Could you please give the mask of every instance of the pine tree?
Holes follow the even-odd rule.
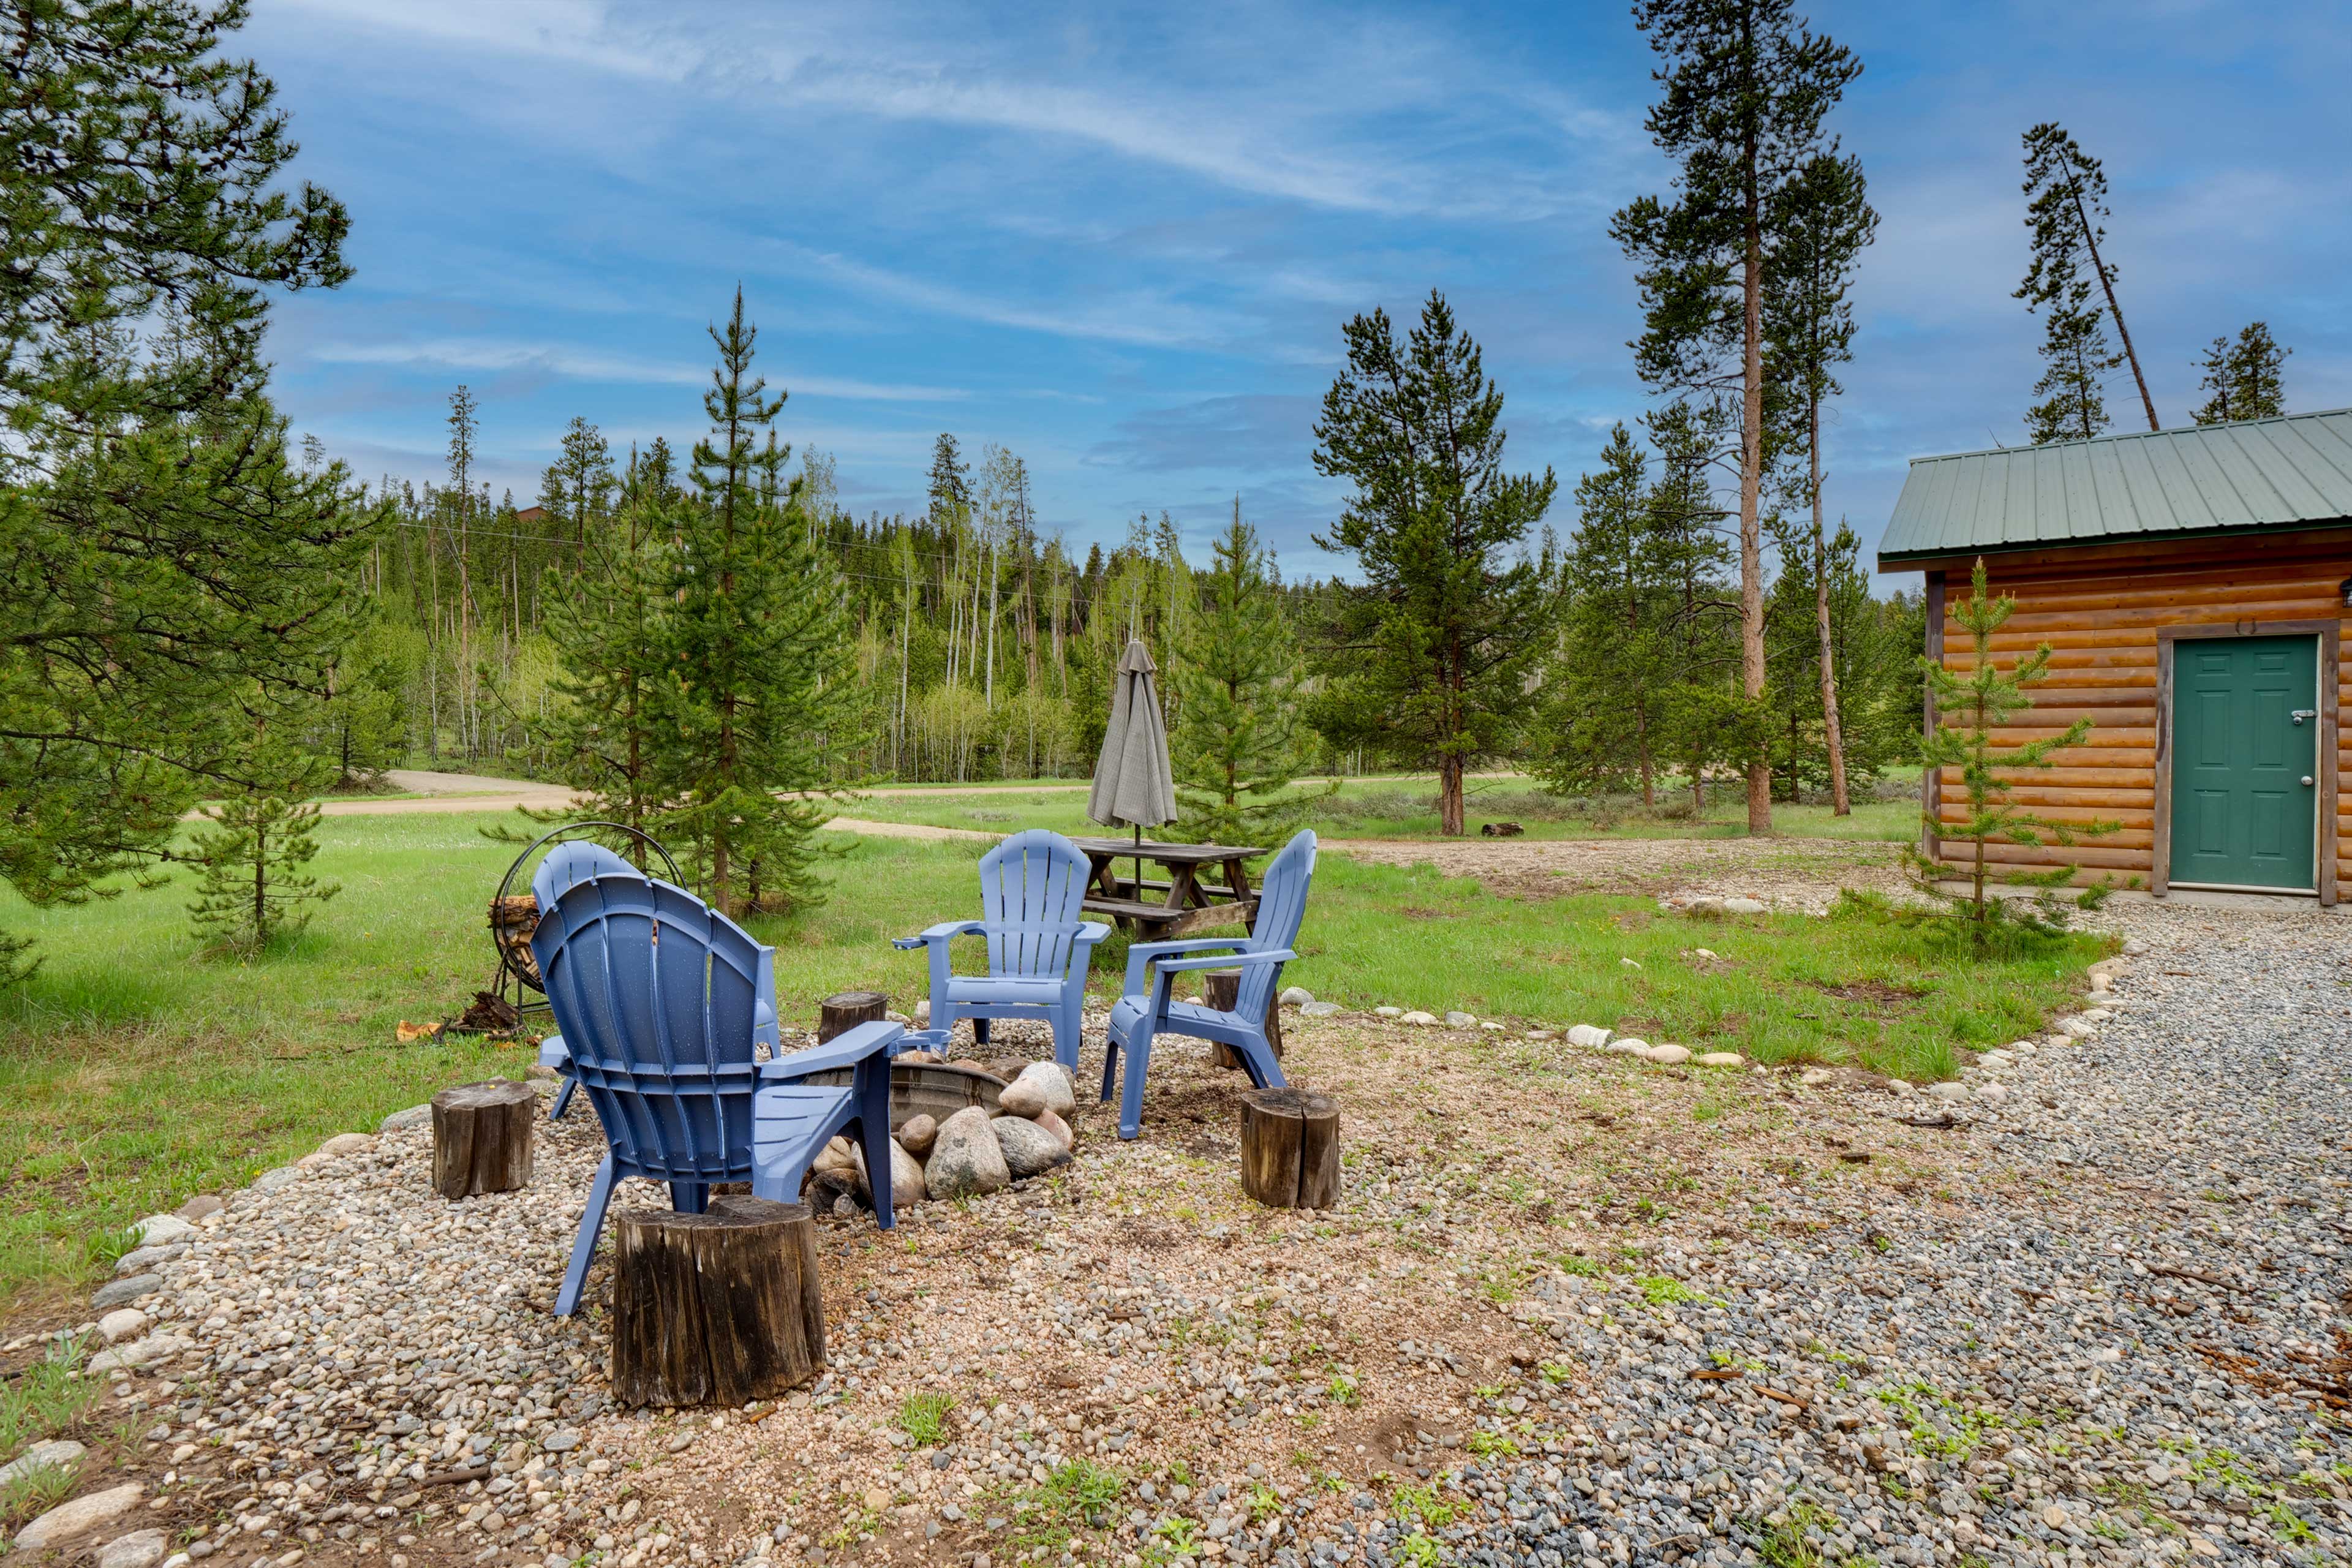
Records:
[[[673,602],[666,614],[667,688],[661,700],[666,741],[656,761],[658,834],[676,834],[690,847],[710,900],[724,912],[803,908],[819,900],[813,837],[827,816],[823,800],[807,797],[828,787],[823,746],[846,711],[848,627],[835,574],[811,545],[792,484],[781,477],[790,448],[774,441],[773,421],[786,401],[751,372],[757,330],[745,321],[740,289],[727,326],[709,330],[720,359],[703,405],[712,428],[692,453],[696,496],[679,510],[679,543],[670,557]]]
[[[2264,321],[2255,321],[2242,329],[2234,343],[2225,336],[2216,337],[2198,367],[2200,372],[2200,388],[2210,394],[2208,400],[2191,416],[2200,425],[2228,421],[2275,417],[2285,414],[2283,380],[2284,360],[2292,351],[2278,345]]]
[[[1271,562],[1235,498],[1229,528],[1213,544],[1213,565],[1197,580],[1201,598],[1176,643],[1173,679],[1181,719],[1171,732],[1171,753],[1180,812],[1176,833],[1189,841],[1235,844],[1278,842],[1302,820],[1312,795],[1289,793],[1296,773],[1297,644]]]
[[[1653,141],[1678,164],[1674,205],[1645,195],[1614,215],[1611,232],[1636,264],[1646,319],[1644,335],[1633,344],[1642,377],[1654,388],[1704,393],[1738,403],[1740,552],[1741,696],[1752,705],[1765,697],[1764,564],[1760,500],[1767,458],[1763,328],[1766,263],[1786,190],[1821,148],[1823,120],[1862,68],[1848,50],[1811,33],[1788,0],[1641,0],[1633,15],[1665,66],[1654,74],[1664,91],[1646,120]],[[1750,832],[1770,830],[1769,764],[1759,755],[1746,764]]]
[[[585,569],[589,540],[609,510],[617,479],[613,469],[609,447],[600,431],[583,417],[575,415],[565,430],[558,460],[548,468],[541,500],[554,537],[569,536],[575,572]]]
[[[1810,510],[1811,574],[1816,586],[1817,664],[1833,816],[1851,814],[1832,635],[1831,574],[1823,522],[1822,412],[1824,402],[1843,392],[1834,367],[1851,360],[1854,321],[1848,292],[1863,250],[1873,241],[1877,223],[1858,159],[1822,154],[1809,161],[1783,192],[1783,205],[1775,226],[1781,238],[1771,254],[1767,329],[1773,349],[1775,379],[1795,426],[1794,440],[1806,454],[1806,468],[1796,488]]]
[[[2027,226],[2032,232],[2032,261],[2015,297],[2045,314],[2044,374],[2034,391],[2045,400],[2029,411],[2028,423],[2034,443],[2094,436],[2105,426],[2105,412],[2096,382],[2117,364],[2129,362],[2151,431],[2161,428],[2117,301],[2115,268],[2100,255],[2107,186],[2100,163],[2083,152],[2072,136],[2053,121],[2028,129],[2023,137]],[[2101,309],[2091,302],[2089,283],[2080,276],[2085,259],[2103,293],[2123,346],[2119,355],[2108,349]]]
[[[1315,542],[1325,550],[1354,556],[1363,581],[1339,589],[1333,635],[1325,652],[1330,681],[1313,707],[1313,723],[1337,746],[1364,743],[1406,754],[1438,771],[1441,833],[1464,832],[1464,774],[1480,760],[1510,752],[1532,704],[1528,679],[1546,641],[1547,567],[1524,557],[1529,530],[1539,524],[1557,490],[1555,476],[1504,473],[1503,394],[1484,374],[1478,346],[1458,328],[1444,298],[1433,290],[1404,342],[1381,310],[1347,323],[1348,363],[1324,398],[1313,460],[1318,472],[1354,486],[1342,516]]]
[[[323,773],[317,761],[288,747],[265,731],[253,747],[257,767],[274,775],[271,784],[241,789],[204,811],[208,826],[194,832],[182,857],[204,868],[190,912],[200,934],[224,950],[256,954],[278,939],[297,934],[308,924],[313,906],[334,897],[340,885],[321,882],[304,869],[319,852],[314,834],[321,816],[318,803],[302,798]]]
[[[303,471],[265,394],[264,341],[271,289],[337,286],[351,275],[341,253],[349,218],[327,192],[283,178],[296,152],[266,74],[224,52],[247,7],[38,3],[11,8],[0,92],[0,876],[35,905],[86,898],[103,879],[155,863],[201,790],[241,786],[254,710],[275,716],[323,698],[327,671],[358,610],[359,570],[378,510],[360,504],[340,466]],[[0,975],[16,973],[17,942],[3,942]],[[155,353],[132,342],[154,323]]]
[[[2015,744],[1996,736],[2017,713],[2033,705],[2028,689],[2046,678],[2053,651],[2046,642],[2005,669],[1995,657],[1992,639],[2015,611],[2013,598],[1990,598],[1982,558],[1973,566],[1971,596],[1950,606],[1951,618],[1971,637],[1972,663],[1965,673],[1953,672],[1940,659],[1921,658],[1937,717],[1937,728],[1920,742],[1921,763],[1930,769],[1958,769],[1966,816],[1958,822],[1927,819],[1928,835],[1972,846],[1966,892],[1950,898],[1979,951],[1988,946],[1993,929],[2009,912],[1998,896],[1987,896],[1992,875],[1987,847],[1996,842],[2023,846],[2074,845],[2078,837],[2104,836],[2119,826],[2112,823],[2069,824],[2017,805],[2003,774],[2054,767],[2052,752],[2080,745],[2092,729],[2090,719],[2081,718],[2058,733]],[[2055,924],[2058,912],[2048,894],[2071,880],[2079,868],[2063,864],[2043,872],[2015,871],[1997,879],[2010,885],[2041,889],[2044,896],[2033,925]],[[1939,895],[1946,868],[1912,846],[1906,851],[1923,890]]]
[[[1561,647],[1547,690],[1541,770],[1552,788],[1563,792],[1638,787],[1644,808],[1655,805],[1664,691],[1675,681],[1671,637],[1675,589],[1651,524],[1655,517],[1645,454],[1621,423],[1601,453],[1601,469],[1581,478],[1577,491],[1580,521],[1561,565]]]

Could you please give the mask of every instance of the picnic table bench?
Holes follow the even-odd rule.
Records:
[[[1089,859],[1089,890],[1083,910],[1116,920],[1125,931],[1154,940],[1172,940],[1218,927],[1251,925],[1258,902],[1249,882],[1246,861],[1269,852],[1264,847],[1173,843],[1089,837],[1070,841]],[[1132,873],[1139,858],[1167,868],[1165,879],[1146,878]],[[1221,870],[1224,880],[1221,885],[1202,879],[1209,868]],[[1117,862],[1129,861],[1130,875],[1120,876]],[[1156,903],[1142,897],[1150,891],[1162,895]]]

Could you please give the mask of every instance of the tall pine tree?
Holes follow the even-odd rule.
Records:
[[[1824,528],[1822,416],[1824,402],[1842,392],[1835,367],[1851,360],[1854,321],[1848,292],[1862,253],[1874,237],[1878,216],[1870,205],[1859,159],[1824,153],[1809,161],[1784,190],[1771,262],[1767,329],[1773,351],[1774,380],[1806,464],[1796,484],[1798,499],[1810,508],[1811,574],[1816,589],[1817,661],[1833,816],[1844,816],[1851,811],[1832,635],[1831,573]]]
[[[2044,373],[2033,390],[2043,401],[2030,408],[2026,422],[2034,443],[2095,437],[2107,423],[2101,384],[2105,373],[2128,361],[2152,431],[2161,428],[2116,299],[2115,268],[2100,254],[2107,185],[2102,169],[2057,122],[2043,122],[2023,133],[2027,225],[2032,236],[2030,267],[2015,295],[2045,318]],[[2123,344],[2119,354],[2108,347],[2103,312],[2090,296],[2095,279]]]
[[[710,330],[720,358],[703,404],[712,429],[693,451],[694,496],[679,510],[678,543],[670,557],[671,604],[665,617],[664,743],[656,757],[657,832],[676,835],[690,847],[710,900],[724,912],[793,909],[818,900],[813,837],[826,816],[824,744],[846,710],[848,627],[837,575],[814,548],[797,515],[795,486],[781,477],[790,449],[774,440],[773,421],[786,401],[751,372],[757,330],[745,320],[740,288],[726,328]]]
[[[322,189],[283,181],[297,150],[259,67],[224,52],[247,6],[37,2],[9,8],[0,93],[0,876],[34,904],[89,897],[102,879],[162,858],[197,795],[257,784],[249,745],[257,721],[276,721],[326,697],[329,669],[360,612],[360,562],[380,510],[361,504],[339,465],[302,468],[266,395],[262,347],[272,290],[338,286],[348,278],[345,210]],[[0,973],[11,973],[22,943],[0,939]]]
[[[1277,582],[1254,528],[1244,521],[1238,496],[1228,528],[1213,545],[1213,563],[1209,573],[1195,579],[1200,601],[1177,639],[1172,680],[1181,717],[1171,734],[1171,753],[1180,814],[1176,832],[1192,842],[1276,842],[1302,819],[1311,795],[1291,794],[1296,770],[1297,644]]]
[[[1458,326],[1443,296],[1433,290],[1406,339],[1401,342],[1383,310],[1352,319],[1346,327],[1348,363],[1324,398],[1313,460],[1318,472],[1353,486],[1342,516],[1315,541],[1325,550],[1353,556],[1363,580],[1337,589],[1335,623],[1326,654],[1329,681],[1311,710],[1315,726],[1339,747],[1369,743],[1438,771],[1441,833],[1464,832],[1465,773],[1481,760],[1513,751],[1531,703],[1529,675],[1547,641],[1548,568],[1526,558],[1528,530],[1539,524],[1557,490],[1555,476],[1504,473],[1503,394],[1484,374],[1479,348]]]
[[[1737,403],[1738,434],[1741,661],[1739,693],[1751,705],[1765,699],[1764,553],[1760,503],[1767,458],[1763,323],[1766,261],[1784,192],[1822,148],[1824,118],[1862,68],[1848,50],[1811,33],[1788,0],[1641,0],[1633,14],[1664,65],[1654,75],[1663,89],[1645,122],[1654,142],[1677,163],[1675,200],[1645,195],[1614,215],[1611,232],[1636,264],[1646,320],[1644,333],[1633,345],[1643,378],[1659,390],[1694,392]],[[1760,753],[1746,761],[1749,829],[1769,831],[1771,805],[1769,763]]]

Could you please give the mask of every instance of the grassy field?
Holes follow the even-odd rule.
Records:
[[[46,912],[0,903],[0,928],[37,937],[45,967],[0,1003],[0,1305],[103,1273],[121,1246],[111,1235],[138,1215],[243,1180],[455,1082],[522,1070],[525,1050],[480,1041],[395,1044],[396,1024],[451,1016],[492,973],[482,910],[513,849],[480,837],[481,816],[329,818],[317,868],[343,889],[288,950],[249,962],[205,955],[189,932],[184,885]],[[1290,980],[1350,1006],[1455,1007],[1537,1025],[1591,1022],[1759,1058],[1844,1061],[1921,1079],[1949,1073],[1958,1048],[2003,1042],[2036,1026],[2099,949],[2088,937],[1980,965],[1938,933],[1852,911],[1825,921],[1782,915],[1724,925],[1659,914],[1646,900],[1584,895],[1541,901],[1500,898],[1429,869],[1363,865],[1326,855]],[[789,1021],[813,1023],[815,999],[836,989],[872,987],[910,1002],[922,985],[921,956],[890,950],[887,940],[971,907],[976,845],[829,837],[835,892],[825,908],[796,921],[754,921],[756,933],[777,945],[778,984]],[[1096,959],[1095,987],[1108,992],[1124,965],[1116,936]]]
[[[1745,803],[1728,789],[1712,792],[1704,816],[1693,811],[1685,791],[1662,795],[1658,810],[1592,808],[1542,793],[1519,778],[1474,781],[1467,795],[1465,822],[1471,835],[1491,821],[1517,821],[1529,838],[1656,837],[1730,837],[1746,834]],[[1100,835],[1108,831],[1085,816],[1086,796],[1082,792],[1009,786],[1001,792],[947,795],[846,797],[839,814],[861,818],[1009,833],[1039,826],[1074,835]],[[1313,805],[1307,823],[1326,838],[1433,838],[1440,836],[1433,785],[1425,781],[1351,780]],[[1791,836],[1897,842],[1916,836],[1919,821],[1916,795],[1900,799],[1858,801],[1851,816],[1838,819],[1826,805],[1775,805],[1775,831]]]

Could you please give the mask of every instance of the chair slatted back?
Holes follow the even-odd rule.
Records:
[[[1318,842],[1313,830],[1301,830],[1270,861],[1262,875],[1256,911],[1245,949],[1253,952],[1293,948],[1303,921]],[[1264,1017],[1277,986],[1282,964],[1244,965],[1236,990],[1235,1014],[1252,1021]]]
[[[604,849],[566,844],[551,856],[533,883],[542,906],[531,946],[548,986],[546,994],[570,1055],[571,1071],[592,1100],[621,1174],[697,1184],[747,1179],[751,1171],[752,1095],[756,1085],[755,1042],[764,1034],[774,1046],[772,952],[686,890],[646,876]]]
[[[1066,837],[1047,830],[1034,829],[1011,836],[991,849],[980,863],[982,912],[991,975],[1060,978],[1068,970],[1073,942],[1081,926],[1089,866],[1086,857]]]

